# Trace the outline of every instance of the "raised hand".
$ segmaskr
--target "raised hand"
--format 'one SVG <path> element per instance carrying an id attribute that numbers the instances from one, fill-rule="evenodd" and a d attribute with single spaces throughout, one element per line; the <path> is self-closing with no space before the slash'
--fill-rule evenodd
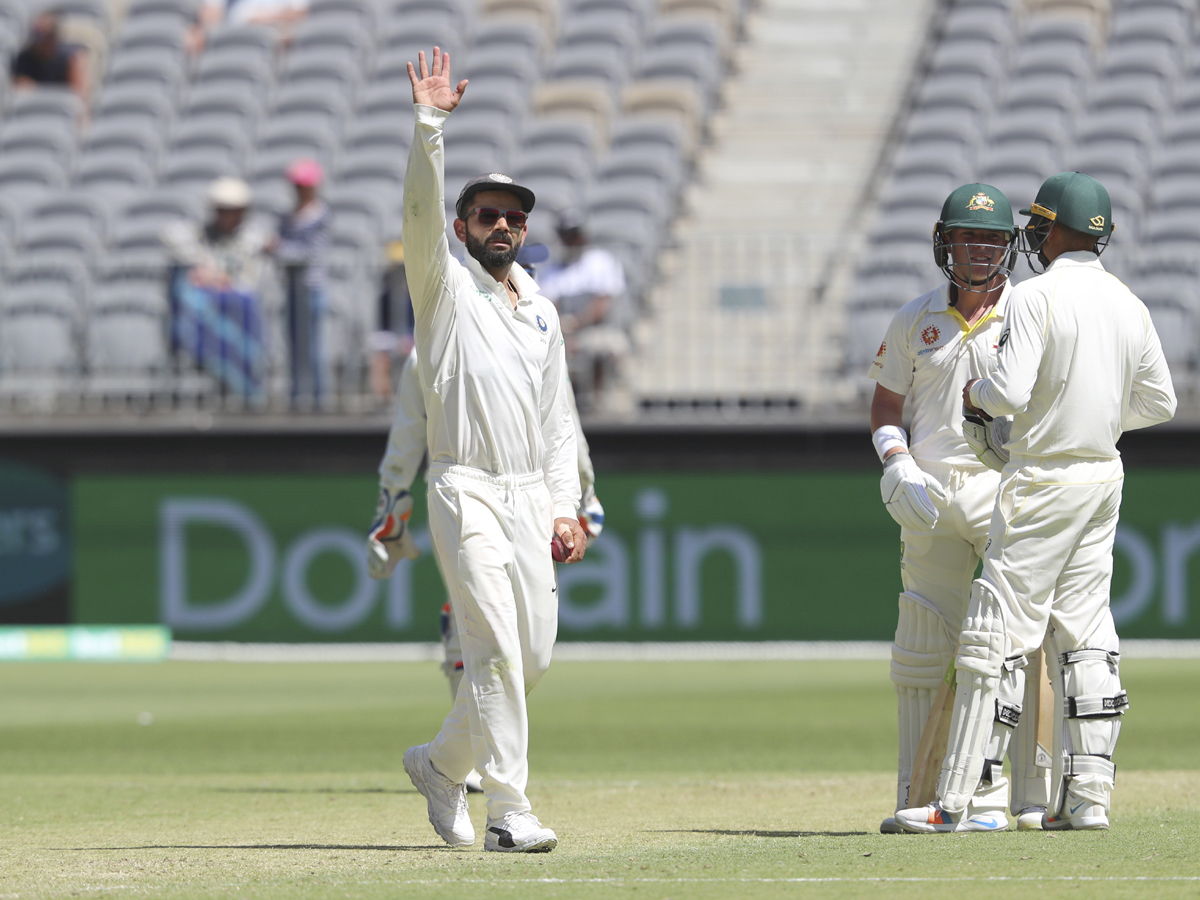
<path id="1" fill-rule="evenodd" d="M 462 99 L 468 81 L 464 79 L 451 89 L 450 70 L 450 56 L 434 46 L 432 64 L 428 67 L 424 51 L 418 52 L 420 78 L 411 61 L 406 65 L 412 86 L 414 103 L 431 106 L 447 112 L 453 111 Z"/>

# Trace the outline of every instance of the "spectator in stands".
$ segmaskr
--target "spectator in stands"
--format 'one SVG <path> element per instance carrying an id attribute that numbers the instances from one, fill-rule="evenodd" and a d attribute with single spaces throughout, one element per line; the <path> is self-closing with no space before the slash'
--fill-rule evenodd
<path id="1" fill-rule="evenodd" d="M 14 87 L 20 90 L 31 89 L 43 85 L 53 85 L 67 87 L 76 93 L 86 105 L 89 97 L 88 68 L 84 50 L 77 46 L 65 44 L 60 40 L 58 18 L 54 13 L 44 13 L 35 17 L 31 26 L 28 41 L 14 58 L 11 69 Z"/>
<path id="2" fill-rule="evenodd" d="M 206 33 L 223 21 L 235 25 L 265 25 L 273 27 L 279 32 L 281 42 L 285 45 L 289 43 L 296 26 L 308 15 L 309 0 L 206 0 L 200 7 L 196 23 L 192 28 L 187 40 L 188 51 L 195 54 L 203 49 Z"/>
<path id="3" fill-rule="evenodd" d="M 619 379 L 621 365 L 632 349 L 628 331 L 632 323 L 623 267 L 619 260 L 607 249 L 589 245 L 582 215 L 569 209 L 560 214 L 556 230 L 564 251 L 558 266 L 547 269 L 538 280 L 543 295 L 553 301 L 558 308 L 567 345 L 568 364 L 580 406 L 595 407 L 601 395 Z"/>
<path id="4" fill-rule="evenodd" d="M 328 278 L 326 258 L 331 238 L 331 209 L 319 198 L 318 189 L 323 179 L 323 172 L 319 163 L 311 159 L 300 159 L 291 164 L 286 173 L 295 190 L 296 206 L 291 212 L 281 216 L 277 233 L 268 244 L 267 251 L 283 266 L 287 304 L 292 403 L 317 406 L 325 381 L 321 341 L 324 315 L 328 308 Z"/>
<path id="5" fill-rule="evenodd" d="M 173 349 L 190 355 L 198 366 L 215 374 L 226 388 L 251 400 L 261 399 L 263 367 L 260 293 L 264 271 L 264 253 L 270 240 L 268 232 L 245 220 L 252 201 L 249 186 L 238 178 L 225 177 L 216 179 L 207 191 L 211 214 L 207 222 L 174 222 L 164 230 L 163 238 L 175 267 L 171 283 Z"/>

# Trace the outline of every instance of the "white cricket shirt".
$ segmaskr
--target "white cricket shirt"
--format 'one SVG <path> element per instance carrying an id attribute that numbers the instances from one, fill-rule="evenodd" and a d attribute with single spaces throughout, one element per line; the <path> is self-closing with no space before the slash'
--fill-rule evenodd
<path id="1" fill-rule="evenodd" d="M 381 487 L 393 492 L 409 490 L 419 471 L 427 450 L 427 420 L 424 398 L 417 369 L 417 353 L 414 347 L 405 359 L 400 372 L 396 395 L 396 407 L 388 438 L 387 447 L 379 468 Z M 586 440 L 582 430 L 568 382 L 567 394 L 577 442 L 579 479 L 584 492 L 594 484 L 594 472 Z"/>
<path id="2" fill-rule="evenodd" d="M 449 114 L 429 106 L 415 104 L 416 124 L 404 185 L 403 237 L 407 278 L 415 316 L 415 340 L 428 424 L 428 449 L 432 461 L 472 467 L 491 474 L 518 476 L 543 472 L 552 500 L 554 517 L 576 517 L 580 498 L 575 432 L 568 404 L 564 344 L 554 304 L 538 294 L 538 286 L 519 265 L 512 266 L 509 277 L 519 296 L 515 310 L 504 287 L 470 256 L 460 263 L 451 256 L 446 235 L 443 126 Z"/>
<path id="3" fill-rule="evenodd" d="M 1056 258 L 1044 274 L 1027 280 L 1014 289 L 995 374 L 971 387 L 972 404 L 993 415 L 1015 415 L 1008 448 L 1014 457 L 1068 456 L 1089 459 L 1119 458 L 1116 444 L 1122 432 L 1166 421 L 1174 415 L 1176 400 L 1170 375 L 1155 329 L 1145 305 L 1118 279 L 1105 271 L 1097 255 L 1089 251 L 1073 251 Z"/>
<path id="4" fill-rule="evenodd" d="M 995 369 L 997 349 L 1011 287 L 1007 282 L 997 303 L 987 315 L 971 327 L 950 303 L 950 282 L 946 283 L 903 306 L 893 319 L 868 374 L 883 388 L 910 398 L 912 414 L 910 453 L 918 460 L 947 463 L 968 468 L 985 469 L 962 435 L 962 389 L 969 380 L 986 376 Z"/>

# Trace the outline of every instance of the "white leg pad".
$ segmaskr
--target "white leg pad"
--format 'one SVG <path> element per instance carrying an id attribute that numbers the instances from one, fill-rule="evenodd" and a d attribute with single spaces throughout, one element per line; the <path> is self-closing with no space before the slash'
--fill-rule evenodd
<path id="1" fill-rule="evenodd" d="M 891 678 L 896 687 L 898 723 L 897 809 L 906 808 L 914 760 L 933 701 L 954 656 L 955 641 L 951 630 L 929 601 L 911 592 L 899 594 L 899 611 L 895 642 L 892 647 Z"/>
<path id="2" fill-rule="evenodd" d="M 1110 808 L 1110 798 L 1115 780 L 1115 767 L 1111 760 L 1119 735 L 1122 715 L 1128 707 L 1128 700 L 1119 678 L 1119 651 L 1099 648 L 1083 648 L 1060 653 L 1057 662 L 1062 673 L 1065 721 L 1063 736 L 1064 754 L 1062 763 L 1065 786 L 1078 796 Z"/>
<path id="3" fill-rule="evenodd" d="M 966 808 L 980 781 L 985 761 L 985 754 L 996 716 L 996 697 L 1001 673 L 1004 669 L 1006 640 L 1000 603 L 991 586 L 982 580 L 975 580 L 967 615 L 963 623 L 955 664 L 957 683 L 955 708 L 951 722 L 948 748 L 938 785 L 938 794 L 944 809 L 955 814 Z"/>
<path id="4" fill-rule="evenodd" d="M 1004 810 L 1008 803 L 1009 779 L 1003 775 L 1003 761 L 1009 749 L 1012 736 L 1023 715 L 1024 667 L 1028 661 L 1022 656 L 1005 660 L 996 689 L 995 713 L 990 734 L 984 750 L 985 758 L 981 772 L 979 784 L 971 801 L 972 810 Z"/>

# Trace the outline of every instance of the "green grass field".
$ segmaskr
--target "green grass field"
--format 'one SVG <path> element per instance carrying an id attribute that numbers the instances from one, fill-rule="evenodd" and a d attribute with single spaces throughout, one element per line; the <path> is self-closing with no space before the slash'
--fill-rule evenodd
<path id="1" fill-rule="evenodd" d="M 1111 832 L 884 837 L 876 832 L 894 797 L 894 707 L 886 663 L 559 663 L 532 696 L 532 798 L 540 818 L 559 833 L 560 847 L 550 855 L 511 856 L 445 849 L 426 822 L 423 798 L 411 787 L 399 763 L 405 747 L 430 739 L 450 702 L 436 665 L 167 663 L 156 665 L 17 664 L 0 667 L 0 897 L 539 898 L 840 898 L 902 893 L 926 897 L 960 897 L 971 888 L 997 896 L 1029 891 L 1102 898 L 1200 897 L 1200 661 L 1127 661 L 1122 670 L 1132 703 L 1117 755 L 1119 775 Z M 482 831 L 484 803 L 471 797 L 477 830 Z"/>

